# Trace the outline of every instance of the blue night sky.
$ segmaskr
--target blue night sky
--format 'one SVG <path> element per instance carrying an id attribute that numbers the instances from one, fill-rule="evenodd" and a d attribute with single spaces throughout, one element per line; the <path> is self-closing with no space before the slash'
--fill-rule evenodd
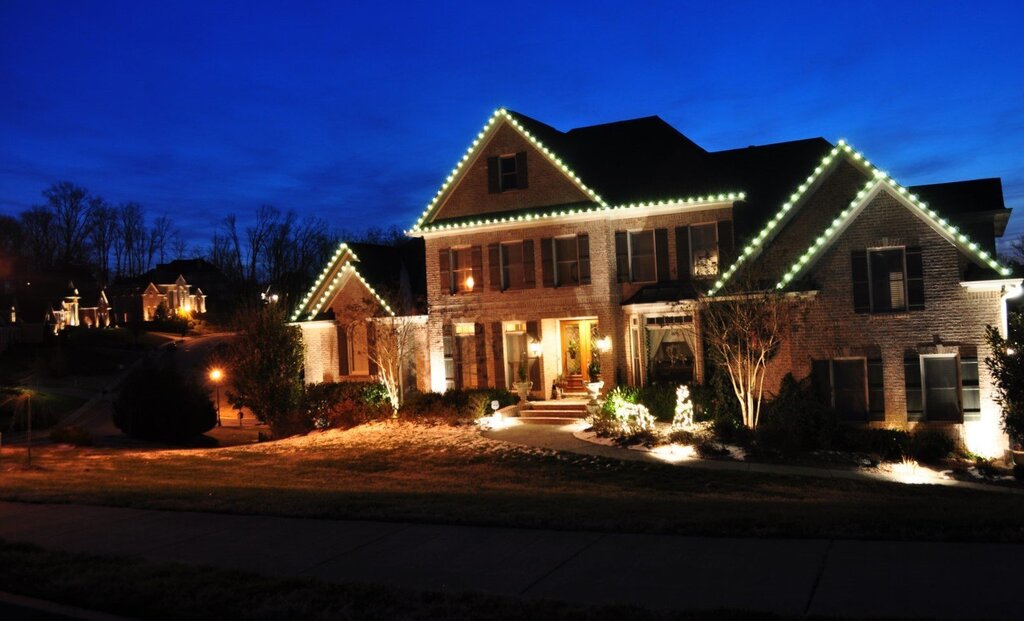
<path id="1" fill-rule="evenodd" d="M 115 202 L 139 200 L 151 216 L 169 213 L 192 242 L 205 242 L 218 218 L 235 211 L 243 221 L 260 203 L 322 216 L 341 228 L 411 224 L 494 108 L 504 105 L 563 129 L 657 113 L 709 151 L 819 135 L 833 142 L 842 136 L 905 185 L 1001 175 L 1008 206 L 1024 208 L 1024 10 L 1019 2 L 793 2 L 544 3 L 244 2 L 54 2 L 1 0 L 0 13 L 0 212 L 15 213 L 41 201 L 40 192 L 54 180 L 69 179 Z M 1024 214 L 1012 220 L 1007 238 L 1024 233 Z"/>

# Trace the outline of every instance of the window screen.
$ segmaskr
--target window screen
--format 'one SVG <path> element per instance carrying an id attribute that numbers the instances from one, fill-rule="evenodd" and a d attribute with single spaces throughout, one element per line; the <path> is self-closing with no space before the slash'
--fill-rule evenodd
<path id="1" fill-rule="evenodd" d="M 572 285 L 579 284 L 579 271 L 577 238 L 575 237 L 559 238 L 554 239 L 555 251 L 555 256 L 557 268 L 556 275 L 558 285 Z"/>
<path id="2" fill-rule="evenodd" d="M 523 246 L 522 242 L 516 242 L 501 245 L 501 254 L 502 274 L 503 284 L 505 289 L 515 289 L 524 287 L 524 277 Z"/>
<path id="3" fill-rule="evenodd" d="M 872 311 L 877 312 L 897 311 L 906 310 L 906 286 L 904 274 L 904 252 L 902 248 L 879 250 L 868 250 L 870 272 Z"/>
<path id="4" fill-rule="evenodd" d="M 693 275 L 697 277 L 716 276 L 719 272 L 719 253 L 717 235 L 717 227 L 715 223 L 690 226 L 691 263 Z"/>
<path id="5" fill-rule="evenodd" d="M 654 231 L 642 231 L 629 233 L 630 243 L 631 282 L 652 282 L 657 280 Z"/>
<path id="6" fill-rule="evenodd" d="M 963 414 L 964 420 L 980 420 L 981 404 L 979 380 L 979 366 L 977 357 L 961 357 L 960 361 L 961 383 L 963 406 Z"/>
<path id="7" fill-rule="evenodd" d="M 867 412 L 866 370 L 864 358 L 832 360 L 832 377 L 835 408 L 841 420 L 851 421 L 865 421 Z"/>

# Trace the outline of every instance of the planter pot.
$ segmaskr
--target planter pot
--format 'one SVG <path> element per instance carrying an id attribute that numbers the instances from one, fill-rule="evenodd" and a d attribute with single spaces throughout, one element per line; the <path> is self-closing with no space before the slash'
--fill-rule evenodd
<path id="1" fill-rule="evenodd" d="M 533 384 L 532 381 L 527 381 L 525 382 L 516 382 L 514 385 L 520 398 L 520 403 L 524 403 L 526 402 Z"/>
<path id="2" fill-rule="evenodd" d="M 1024 450 L 1011 450 L 1012 458 L 1014 464 L 1024 466 Z"/>
<path id="3" fill-rule="evenodd" d="M 598 401 L 597 400 L 604 385 L 604 381 L 599 381 L 595 382 L 589 382 L 585 384 L 586 389 L 590 398 L 590 405 L 596 405 Z"/>

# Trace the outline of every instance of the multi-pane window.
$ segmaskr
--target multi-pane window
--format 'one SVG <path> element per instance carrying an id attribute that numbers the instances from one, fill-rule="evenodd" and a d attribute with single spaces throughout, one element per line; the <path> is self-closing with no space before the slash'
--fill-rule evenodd
<path id="1" fill-rule="evenodd" d="M 508 289 L 521 288 L 524 284 L 524 255 L 522 242 L 514 242 L 512 243 L 503 243 L 500 248 L 501 256 L 502 282 L 502 289 Z"/>
<path id="2" fill-rule="evenodd" d="M 653 229 L 648 231 L 630 232 L 628 237 L 629 241 L 630 282 L 652 282 L 657 280 L 656 265 L 655 238 Z"/>
<path id="3" fill-rule="evenodd" d="M 906 285 L 903 247 L 888 249 L 869 249 L 868 254 L 872 312 L 902 311 L 906 309 Z"/>
<path id="4" fill-rule="evenodd" d="M 852 422 L 863 422 L 869 420 L 884 420 L 884 392 L 882 384 L 882 367 L 881 360 L 857 357 L 813 361 L 814 381 L 824 401 L 835 409 L 841 420 Z"/>
<path id="5" fill-rule="evenodd" d="M 451 253 L 452 261 L 452 271 L 455 291 L 461 293 L 468 292 L 472 292 L 477 285 L 473 276 L 472 247 L 452 249 Z"/>
<path id="6" fill-rule="evenodd" d="M 919 247 L 890 247 L 869 249 L 865 251 L 853 251 L 852 256 L 852 275 L 854 304 L 856 312 L 885 313 L 924 309 L 924 289 L 922 255 Z"/>
<path id="7" fill-rule="evenodd" d="M 518 181 L 517 158 L 514 154 L 499 157 L 499 176 L 500 190 L 505 191 L 510 189 L 514 189 L 518 187 Z"/>
<path id="8" fill-rule="evenodd" d="M 961 422 L 965 419 L 976 419 L 980 414 L 980 389 L 978 383 L 978 366 L 976 357 L 959 359 L 955 354 L 928 354 L 906 358 L 904 365 L 908 419 L 947 422 Z"/>
<path id="9" fill-rule="evenodd" d="M 554 254 L 556 269 L 556 282 L 559 286 L 580 284 L 579 264 L 579 256 L 577 237 L 554 238 Z"/>
<path id="10" fill-rule="evenodd" d="M 689 229 L 690 237 L 691 261 L 692 275 L 699 278 L 714 276 L 719 273 L 719 263 L 718 232 L 716 222 L 707 224 L 691 225 Z"/>

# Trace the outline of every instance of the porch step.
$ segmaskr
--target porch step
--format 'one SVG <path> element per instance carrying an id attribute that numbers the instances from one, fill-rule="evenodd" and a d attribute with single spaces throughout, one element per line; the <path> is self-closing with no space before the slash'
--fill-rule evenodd
<path id="1" fill-rule="evenodd" d="M 576 423 L 587 416 L 586 400 L 563 399 L 550 401 L 537 401 L 529 402 L 528 407 L 520 410 L 519 419 L 524 423 L 562 425 Z"/>
<path id="2" fill-rule="evenodd" d="M 551 416 L 533 416 L 529 415 L 525 416 L 521 416 L 517 419 L 522 423 L 527 424 L 560 425 L 565 425 L 577 423 L 581 421 L 583 417 L 568 415 L 570 416 L 561 416 L 557 414 Z"/>
<path id="3" fill-rule="evenodd" d="M 538 401 L 530 402 L 530 407 L 528 411 L 542 411 L 546 412 L 555 411 L 563 411 L 578 412 L 585 415 L 587 401 L 583 400 L 556 400 L 554 401 Z"/>

